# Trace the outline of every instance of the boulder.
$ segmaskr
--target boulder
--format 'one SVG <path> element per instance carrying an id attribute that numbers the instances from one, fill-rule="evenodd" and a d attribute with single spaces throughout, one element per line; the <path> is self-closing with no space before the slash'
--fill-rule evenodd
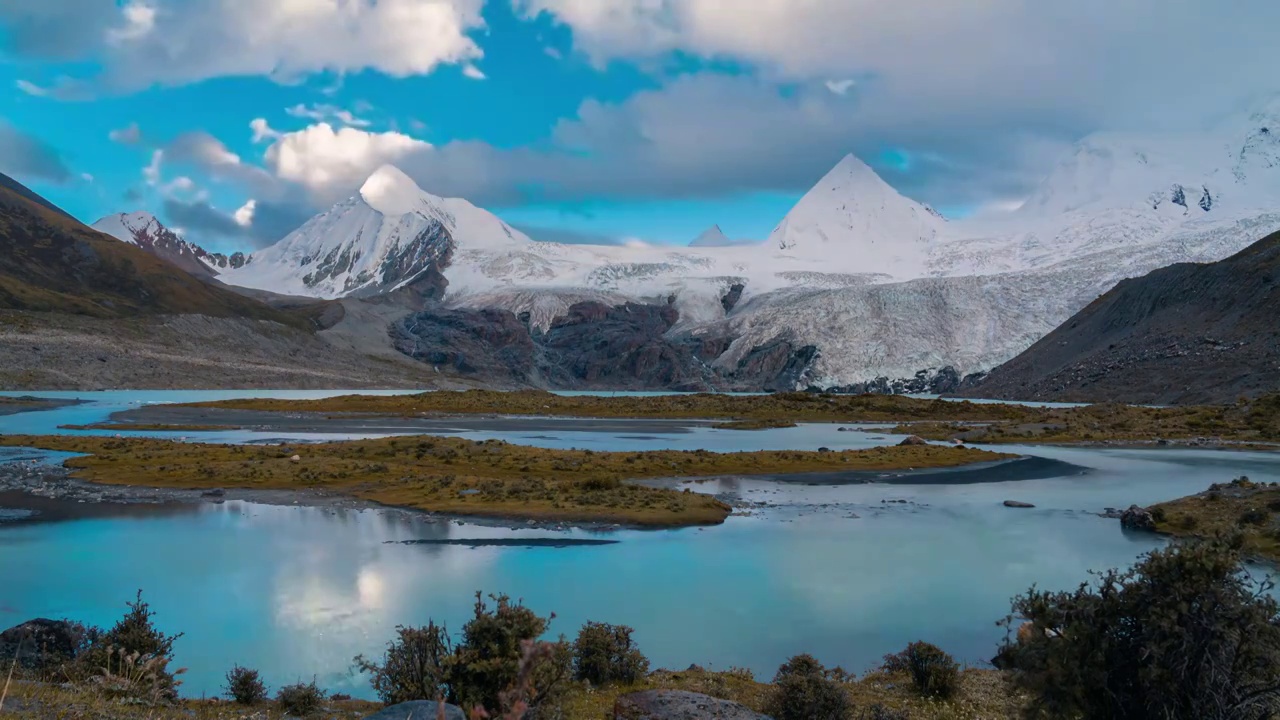
<path id="1" fill-rule="evenodd" d="M 1007 500 L 1003 502 L 1004 507 L 1015 508 L 1034 508 L 1034 504 L 1013 500 Z"/>
<path id="2" fill-rule="evenodd" d="M 1146 509 L 1136 505 L 1132 505 L 1121 514 L 1120 521 L 1123 528 L 1141 531 L 1153 531 L 1157 528 L 1152 514 Z"/>
<path id="3" fill-rule="evenodd" d="M 899 443 L 899 446 L 919 446 L 928 445 L 927 441 L 920 437 L 915 435 L 910 435 Z"/>
<path id="4" fill-rule="evenodd" d="M 386 707 L 372 715 L 366 716 L 365 720 L 436 720 L 440 717 L 439 712 L 440 703 L 433 701 L 412 701 Z M 445 720 L 467 720 L 465 714 L 461 708 L 450 704 L 443 704 Z"/>
<path id="5" fill-rule="evenodd" d="M 17 656 L 19 665 L 29 670 L 42 670 L 56 667 L 75 658 L 88 641 L 87 629 L 82 625 L 70 621 L 37 618 L 10 628 L 0 634 L 0 665 L 7 667 Z"/>
<path id="6" fill-rule="evenodd" d="M 673 690 L 648 690 L 622 696 L 615 702 L 613 720 L 772 720 L 767 716 L 757 713 L 742 705 L 696 693 Z"/>

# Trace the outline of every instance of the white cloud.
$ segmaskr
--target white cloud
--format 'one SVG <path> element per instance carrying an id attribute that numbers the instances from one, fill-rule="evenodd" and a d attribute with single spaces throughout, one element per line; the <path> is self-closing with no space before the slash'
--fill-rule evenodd
<path id="1" fill-rule="evenodd" d="M 121 44 L 142 39 L 154 29 L 156 17 L 156 8 L 148 3 L 141 0 L 130 0 L 121 7 L 120 11 L 123 16 L 123 25 L 106 29 L 106 37 L 108 44 Z"/>
<path id="2" fill-rule="evenodd" d="M 375 133 L 348 127 L 337 129 L 326 123 L 319 123 L 298 131 L 282 134 L 265 152 L 266 165 L 281 179 L 300 184 L 323 205 L 347 194 L 379 166 L 386 163 L 395 163 L 410 154 L 430 149 L 430 144 L 398 132 Z"/>
<path id="3" fill-rule="evenodd" d="M 24 79 L 18 79 L 15 83 L 16 87 L 22 92 L 35 97 L 46 97 L 51 94 L 51 90 L 37 85 Z"/>
<path id="4" fill-rule="evenodd" d="M 100 76 L 81 80 L 95 85 L 99 80 L 112 90 L 135 91 L 155 84 L 178 85 L 216 77 L 262 75 L 285 81 L 322 72 L 343 73 L 373 70 L 397 77 L 427 74 L 443 64 L 465 64 L 484 55 L 469 33 L 483 27 L 482 0 L 130 0 L 119 7 L 113 2 L 77 0 L 11 0 L 0 4 L 0 24 L 6 25 L 18 54 L 92 61 L 102 68 Z"/>
<path id="5" fill-rule="evenodd" d="M 110 140 L 117 143 L 131 145 L 141 142 L 141 132 L 138 123 L 132 122 L 127 127 L 111 130 L 108 135 Z"/>
<path id="6" fill-rule="evenodd" d="M 712 59 L 729 58 L 755 65 L 767 76 L 790 79 L 865 78 L 859 87 L 914 113 L 967 111 L 978 105 L 1051 116 L 1060 110 L 1105 126 L 1159 122 L 1164 115 L 1223 105 L 1248 92 L 1277 88 L 1272 59 L 1276 27 L 1280 27 L 1280 3 L 1264 0 L 1215 3 L 1198 0 L 1077 0 L 1066 2 L 1007 0 L 944 2 L 933 0 L 710 0 L 510 0 L 523 16 L 547 15 L 572 30 L 575 46 L 599 64 L 616 59 L 652 59 L 678 51 Z"/>
<path id="7" fill-rule="evenodd" d="M 463 69 L 463 75 L 468 78 L 478 80 L 484 80 L 488 77 L 479 68 L 472 64 L 467 64 Z"/>
<path id="8" fill-rule="evenodd" d="M 300 103 L 285 109 L 286 114 L 299 118 L 309 119 L 319 122 L 325 122 L 336 121 L 344 125 L 354 127 L 367 127 L 371 125 L 370 121 L 355 116 L 353 112 L 330 104 L 322 104 L 307 105 Z"/>
<path id="9" fill-rule="evenodd" d="M 834 94 L 843 96 L 847 94 L 850 89 L 857 83 L 852 79 L 844 79 L 842 80 L 827 80 L 824 84 L 827 89 Z"/>
<path id="10" fill-rule="evenodd" d="M 236 223 L 242 227 L 248 227 L 252 226 L 257 202 L 253 199 L 248 199 L 245 204 L 235 211 L 233 218 Z"/>
<path id="11" fill-rule="evenodd" d="M 80 178 L 84 181 L 88 183 L 94 182 L 94 177 L 91 173 L 84 172 L 80 174 Z"/>
<path id="12" fill-rule="evenodd" d="M 179 176 L 166 183 L 160 188 L 162 193 L 167 196 L 172 196 L 178 194 L 192 192 L 195 188 L 195 183 L 189 176 Z"/>
<path id="13" fill-rule="evenodd" d="M 250 127 L 253 131 L 252 142 L 259 143 L 269 139 L 275 139 L 280 137 L 280 133 L 272 128 L 264 118 L 256 118 L 250 121 Z"/>
<path id="14" fill-rule="evenodd" d="M 143 170 L 143 176 L 148 185 L 155 186 L 159 183 L 164 153 L 163 149 L 157 149 L 152 152 L 149 164 Z"/>

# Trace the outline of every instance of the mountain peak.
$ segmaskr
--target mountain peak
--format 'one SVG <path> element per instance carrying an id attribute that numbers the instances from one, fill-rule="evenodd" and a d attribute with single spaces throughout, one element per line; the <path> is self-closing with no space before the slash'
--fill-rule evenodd
<path id="1" fill-rule="evenodd" d="M 384 164 L 372 173 L 361 187 L 359 193 L 364 202 L 376 211 L 389 216 L 397 216 L 411 212 L 418 204 L 423 195 L 422 191 L 413 180 L 394 165 Z"/>
<path id="2" fill-rule="evenodd" d="M 154 214 L 146 211 L 136 211 L 125 213 L 118 213 L 106 216 L 93 223 L 90 227 L 124 242 L 132 244 L 139 244 L 139 236 L 152 234 L 162 231 L 169 232 Z"/>
<path id="3" fill-rule="evenodd" d="M 699 235 L 690 243 L 689 247 L 720 247 L 734 244 L 724 233 L 717 224 L 704 231 Z"/>

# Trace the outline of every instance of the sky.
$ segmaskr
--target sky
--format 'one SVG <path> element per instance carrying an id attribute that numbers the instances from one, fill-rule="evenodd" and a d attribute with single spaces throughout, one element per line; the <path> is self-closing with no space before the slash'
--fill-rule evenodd
<path id="1" fill-rule="evenodd" d="M 13 175 L 87 223 L 112 212 L 147 210 L 212 250 L 249 250 L 273 242 L 336 201 L 350 196 L 381 163 L 395 164 L 436 195 L 465 197 L 541 240 L 685 244 L 714 223 L 735 239 L 764 239 L 797 199 L 848 152 L 858 154 L 899 191 L 953 216 L 1017 205 L 1079 137 L 1098 130 L 1197 128 L 1251 97 L 1276 90 L 1273 49 L 1280 5 L 1272 0 L 1075 0 L 1066 3 L 1023 0 L 206 0 L 4 0 L 0 8 L 0 133 L 0 172 Z"/>

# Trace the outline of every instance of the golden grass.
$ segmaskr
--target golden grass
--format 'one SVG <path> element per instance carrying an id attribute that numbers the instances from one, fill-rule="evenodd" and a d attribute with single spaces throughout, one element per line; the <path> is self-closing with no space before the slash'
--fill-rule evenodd
<path id="1" fill-rule="evenodd" d="M 649 396 L 564 396 L 537 390 L 511 391 L 472 390 L 459 392 L 441 391 L 407 395 L 385 396 L 352 395 L 313 400 L 241 399 L 189 404 L 193 406 L 248 410 L 300 412 L 352 412 L 407 416 L 439 414 L 480 414 L 622 418 L 715 419 L 818 422 L 895 421 L 914 419 L 953 419 L 990 420 L 1026 418 L 1029 409 L 1018 406 L 929 400 L 883 395 L 824 395 L 808 393 L 786 393 L 757 396 L 733 396 L 718 394 L 692 394 Z"/>
<path id="2" fill-rule="evenodd" d="M 898 422 L 887 431 L 940 440 L 958 439 L 978 443 L 1154 442 L 1160 439 L 1183 440 L 1204 437 L 1235 443 L 1260 443 L 1257 448 L 1280 442 L 1280 394 L 1229 405 L 1156 408 L 1110 404 L 1065 408 L 1045 408 L 1006 404 L 958 402 L 877 395 L 844 396 L 807 393 L 788 393 L 760 396 L 733 396 L 710 394 L 632 397 L 608 396 L 562 396 L 540 391 L 505 392 L 474 390 L 462 392 L 431 392 L 413 395 L 383 396 L 350 395 L 317 400 L 242 399 L 192 404 L 199 407 L 285 412 L 358 413 L 399 416 L 478 414 L 631 418 L 724 419 L 722 426 L 738 429 L 784 427 L 797 422 Z"/>
<path id="3" fill-rule="evenodd" d="M 927 700 L 913 691 L 908 677 L 877 672 L 844 685 L 855 707 L 855 716 L 874 704 L 905 712 L 913 720 L 989 720 L 1018 718 L 1028 699 L 1010 686 L 1007 676 L 999 671 L 970 669 L 961 673 L 959 693 L 948 701 Z M 22 720 L 47 720 L 51 718 L 76 718 L 84 720 L 229 720 L 251 717 L 274 719 L 284 717 L 272 701 L 250 708 L 223 701 L 184 700 L 171 707 L 144 707 L 109 700 L 92 688 L 17 682 L 13 698 L 17 702 L 4 716 Z M 760 712 L 772 686 L 755 681 L 746 671 L 716 672 L 693 668 L 686 671 L 658 670 L 636 685 L 593 688 L 580 684 L 572 685 L 557 706 L 565 720 L 604 720 L 611 717 L 615 701 L 626 693 L 655 689 L 685 690 L 733 701 Z M 319 719 L 360 718 L 377 710 L 378 704 L 354 700 L 329 703 Z"/>
<path id="4" fill-rule="evenodd" d="M 1280 484 L 1254 483 L 1243 477 L 1229 483 L 1215 484 L 1206 492 L 1154 505 L 1150 509 L 1155 519 L 1158 532 L 1178 537 L 1209 537 L 1218 535 L 1239 533 L 1243 543 L 1243 551 L 1248 555 L 1280 564 Z"/>
<path id="5" fill-rule="evenodd" d="M 499 442 L 423 436 L 294 445 L 290 447 L 187 443 L 147 438 L 0 435 L 0 445 L 33 447 L 86 454 L 66 461 L 76 478 L 104 484 L 197 489 L 326 490 L 388 505 L 452 514 L 559 521 L 599 521 L 662 527 L 718 524 L 728 516 L 732 508 L 713 497 L 697 493 L 636 485 L 624 481 L 638 479 L 844 471 L 877 471 L 958 466 L 1015 457 L 988 451 L 937 446 L 887 447 L 841 452 L 778 451 L 723 453 L 697 451 L 603 452 L 535 448 Z"/>

